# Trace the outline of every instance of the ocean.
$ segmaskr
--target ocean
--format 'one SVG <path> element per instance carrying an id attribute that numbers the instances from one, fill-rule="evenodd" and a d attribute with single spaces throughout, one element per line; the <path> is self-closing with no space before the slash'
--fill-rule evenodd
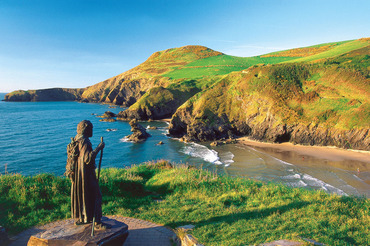
<path id="1" fill-rule="evenodd" d="M 240 144 L 231 144 L 222 146 L 212 147 L 208 143 L 202 144 L 181 142 L 177 139 L 168 137 L 168 123 L 160 121 L 146 122 L 139 122 L 146 128 L 153 126 L 158 128 L 154 130 L 147 130 L 152 136 L 142 143 L 134 143 L 126 141 L 125 136 L 131 134 L 128 122 L 121 121 L 111 122 L 101 122 L 98 115 L 102 115 L 106 111 L 117 113 L 125 109 L 104 104 L 69 102 L 8 102 L 0 101 L 0 140 L 0 174 L 11 173 L 18 173 L 24 175 L 35 175 L 41 173 L 52 173 L 60 176 L 64 174 L 67 156 L 66 147 L 72 137 L 76 136 L 76 128 L 78 123 L 83 120 L 90 120 L 93 125 L 93 136 L 90 140 L 95 148 L 103 136 L 105 145 L 102 162 L 102 168 L 115 167 L 122 168 L 149 161 L 164 159 L 174 163 L 185 163 L 232 176 L 240 176 L 268 182 L 279 182 L 290 186 L 324 190 L 329 193 L 334 193 L 342 195 L 357 195 L 370 197 L 370 186 L 357 177 L 354 172 L 343 170 L 335 167 L 318 165 L 310 167 L 299 165 L 294 160 L 289 162 L 247 146 Z M 0 94 L 1 101 L 5 94 Z M 164 145 L 157 145 L 161 140 Z"/>

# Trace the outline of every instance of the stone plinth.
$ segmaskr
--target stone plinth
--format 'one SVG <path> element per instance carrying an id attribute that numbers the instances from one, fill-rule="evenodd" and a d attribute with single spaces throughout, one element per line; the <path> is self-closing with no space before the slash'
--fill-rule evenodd
<path id="1" fill-rule="evenodd" d="M 8 236 L 4 227 L 0 226 L 0 245 L 7 245 L 9 241 Z"/>
<path id="2" fill-rule="evenodd" d="M 103 217 L 102 222 L 111 226 L 111 228 L 104 231 L 95 230 L 93 238 L 91 235 L 91 224 L 81 225 L 75 225 L 73 220 L 67 220 L 63 221 L 56 226 L 47 230 L 32 236 L 29 240 L 27 246 L 54 246 L 69 245 L 78 246 L 87 245 L 92 246 L 97 245 L 101 246 L 116 245 L 122 246 L 128 235 L 128 226 L 124 223 L 116 220 Z"/>

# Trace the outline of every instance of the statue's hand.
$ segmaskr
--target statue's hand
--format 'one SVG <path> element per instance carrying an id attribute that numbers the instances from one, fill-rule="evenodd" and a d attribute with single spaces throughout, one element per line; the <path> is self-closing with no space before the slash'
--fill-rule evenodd
<path id="1" fill-rule="evenodd" d="M 105 144 L 106 143 L 102 142 L 98 145 L 98 149 L 101 150 L 103 150 L 104 146 L 105 148 Z"/>

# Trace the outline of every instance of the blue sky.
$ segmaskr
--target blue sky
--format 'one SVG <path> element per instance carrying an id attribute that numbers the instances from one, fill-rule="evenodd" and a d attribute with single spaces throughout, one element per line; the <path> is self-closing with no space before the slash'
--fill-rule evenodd
<path id="1" fill-rule="evenodd" d="M 19 89 L 36 89 L 57 87 L 74 88 L 86 87 L 121 73 L 143 62 L 154 52 L 170 48 L 193 44 L 205 46 L 234 56 L 254 56 L 278 50 L 307 46 L 327 42 L 349 40 L 364 37 L 370 37 L 370 0 L 364 0 L 319 0 L 315 1 L 291 0 L 240 0 L 193 0 L 157 0 L 153 1 L 131 0 L 0 0 L 0 92 L 8 92 Z"/>

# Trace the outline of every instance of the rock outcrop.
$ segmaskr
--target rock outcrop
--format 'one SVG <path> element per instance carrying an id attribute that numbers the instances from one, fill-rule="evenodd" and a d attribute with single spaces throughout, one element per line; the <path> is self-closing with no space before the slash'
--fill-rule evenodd
<path id="1" fill-rule="evenodd" d="M 185 89 L 171 89 L 160 87 L 155 87 L 150 90 L 134 105 L 128 109 L 124 111 L 119 112 L 118 116 L 117 116 L 119 120 L 126 120 L 126 121 L 134 119 L 141 120 L 157 120 L 167 118 L 171 118 L 178 108 L 192 96 L 199 92 L 199 89 L 190 87 Z"/>
<path id="2" fill-rule="evenodd" d="M 106 111 L 103 115 L 99 116 L 96 116 L 102 118 L 101 120 L 98 121 L 109 122 L 114 122 L 117 120 L 114 117 L 118 116 L 117 115 L 109 111 Z"/>
<path id="3" fill-rule="evenodd" d="M 138 121 L 134 119 L 129 122 L 129 123 L 131 127 L 131 132 L 134 132 L 130 135 L 126 136 L 126 137 L 128 140 L 136 143 L 144 141 L 149 137 L 151 136 L 150 134 L 146 132 L 146 129 L 137 122 Z"/>

